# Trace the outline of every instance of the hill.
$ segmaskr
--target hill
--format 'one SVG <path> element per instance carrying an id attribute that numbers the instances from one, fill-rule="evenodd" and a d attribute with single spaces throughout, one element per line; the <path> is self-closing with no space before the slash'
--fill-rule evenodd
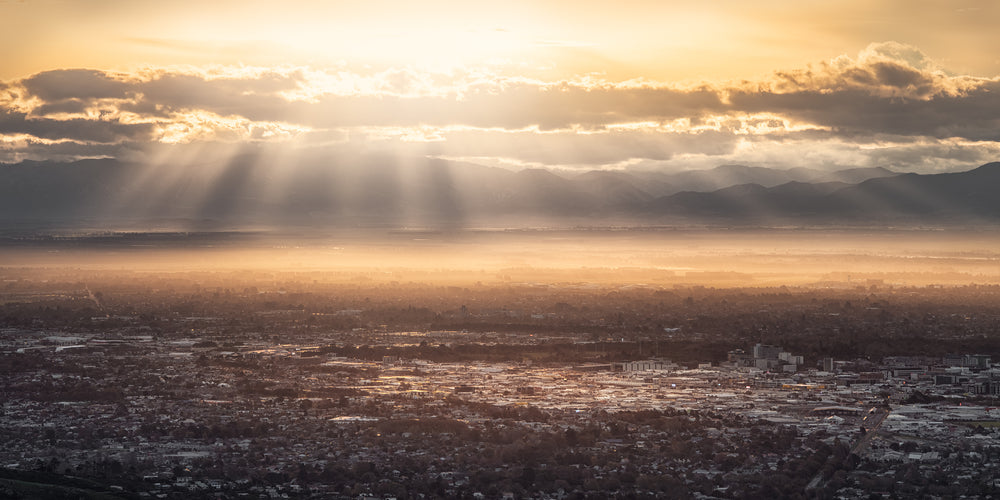
<path id="1" fill-rule="evenodd" d="M 403 159 L 375 155 L 355 156 L 305 155 L 280 162 L 260 155 L 242 153 L 222 161 L 189 161 L 185 163 L 142 164 L 106 159 L 83 160 L 71 163 L 27 162 L 0 166 L 0 221 L 7 229 L 34 224 L 73 227 L 120 227 L 174 224 L 195 230 L 252 229 L 272 226 L 335 227 L 341 226 L 460 227 L 483 224 L 520 227 L 536 225 L 703 223 L 919 223 L 923 221 L 997 221 L 1000 211 L 993 187 L 1000 185 L 1000 163 L 991 163 L 967 172 L 929 175 L 899 174 L 883 169 L 852 169 L 830 172 L 803 168 L 784 170 L 728 165 L 705 171 L 672 173 L 612 171 L 592 171 L 569 176 L 538 168 L 515 171 L 431 158 Z"/>

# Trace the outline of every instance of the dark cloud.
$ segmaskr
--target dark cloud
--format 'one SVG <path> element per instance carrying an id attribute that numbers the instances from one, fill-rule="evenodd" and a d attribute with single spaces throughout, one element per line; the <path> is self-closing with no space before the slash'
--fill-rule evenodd
<path id="1" fill-rule="evenodd" d="M 0 134 L 27 134 L 41 139 L 58 140 L 68 139 L 69 140 L 102 143 L 112 143 L 127 140 L 150 140 L 153 125 L 144 123 L 138 124 L 121 123 L 117 120 L 101 120 L 81 119 L 58 120 L 43 118 L 29 118 L 26 113 L 7 110 L 0 110 Z"/>
<path id="2" fill-rule="evenodd" d="M 806 123 L 830 128 L 839 136 L 853 140 L 876 134 L 886 134 L 911 137 L 958 138 L 979 141 L 1000 141 L 1000 81 L 948 75 L 937 67 L 916 48 L 889 42 L 869 46 L 854 60 L 842 57 L 823 65 L 819 68 L 777 73 L 772 82 L 754 83 L 729 91 L 731 110 L 752 113 L 773 113 Z"/>
<path id="3" fill-rule="evenodd" d="M 143 104 L 161 106 L 165 108 L 179 111 L 188 110 L 207 110 L 223 115 L 240 115 L 255 120 L 254 115 L 277 114 L 275 108 L 287 106 L 288 101 L 276 94 L 298 89 L 302 81 L 302 75 L 294 72 L 286 75 L 275 73 L 268 73 L 240 78 L 211 78 L 200 75 L 162 72 L 151 79 L 136 85 L 136 90 L 143 94 Z"/>
<path id="4" fill-rule="evenodd" d="M 74 114 L 84 113 L 88 106 L 86 102 L 80 99 L 72 98 L 74 99 L 65 99 L 58 101 L 41 105 L 33 110 L 34 114 L 43 116 L 46 115 L 63 113 Z"/>
<path id="5" fill-rule="evenodd" d="M 97 158 L 101 157 L 114 158 L 121 158 L 134 156 L 145 147 L 147 143 L 137 143 L 125 142 L 109 144 L 95 143 L 84 143 L 66 140 L 55 142 L 45 142 L 38 140 L 27 140 L 14 144 L 10 144 L 0 150 L 0 163 L 15 163 L 24 159 L 64 161 L 72 161 L 82 158 Z"/>
<path id="6" fill-rule="evenodd" d="M 118 110 L 125 112 L 133 113 L 140 116 L 153 119 L 169 119 L 172 114 L 170 111 L 162 106 L 147 100 L 142 100 L 138 102 L 128 101 L 118 104 Z"/>
<path id="7" fill-rule="evenodd" d="M 129 96 L 130 84 L 101 71 L 86 69 L 63 69 L 43 72 L 21 81 L 21 83 L 30 94 L 45 101 L 58 101 L 66 99 L 124 99 Z"/>
<path id="8" fill-rule="evenodd" d="M 927 95 L 934 86 L 934 80 L 922 72 L 902 64 L 884 61 L 871 64 L 871 68 L 875 76 L 875 82 L 900 89 L 913 88 L 919 89 L 918 95 Z"/>
<path id="9" fill-rule="evenodd" d="M 959 138 L 980 141 L 1000 141 L 1000 82 L 990 82 L 962 96 L 938 96 L 928 100 L 879 97 L 862 90 L 847 90 L 832 92 L 816 90 L 787 93 L 737 92 L 729 94 L 733 109 L 753 113 L 773 113 L 811 124 L 832 128 L 836 134 L 849 139 L 859 135 L 886 134 L 942 138 Z"/>

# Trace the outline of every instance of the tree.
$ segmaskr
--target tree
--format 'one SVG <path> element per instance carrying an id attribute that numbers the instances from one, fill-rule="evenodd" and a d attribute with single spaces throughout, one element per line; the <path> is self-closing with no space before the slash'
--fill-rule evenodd
<path id="1" fill-rule="evenodd" d="M 569 426 L 564 433 L 564 437 L 567 445 L 571 447 L 575 447 L 578 443 L 578 437 L 577 433 L 575 429 Z"/>

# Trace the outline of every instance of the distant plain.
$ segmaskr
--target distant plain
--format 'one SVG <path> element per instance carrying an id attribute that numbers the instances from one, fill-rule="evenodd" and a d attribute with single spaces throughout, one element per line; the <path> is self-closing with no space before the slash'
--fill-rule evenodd
<path id="1" fill-rule="evenodd" d="M 293 272 L 301 279 L 357 280 L 360 276 L 370 282 L 408 281 L 453 283 L 500 282 L 647 284 L 651 286 L 702 285 L 717 287 L 803 285 L 827 286 L 1000 284 L 1000 233 L 991 230 L 778 228 L 638 228 L 544 229 L 435 231 L 374 229 L 311 231 L 307 234 L 264 232 L 194 233 L 178 232 L 78 233 L 0 239 L 1 267 L 31 267 L 149 271 L 242 270 Z"/>

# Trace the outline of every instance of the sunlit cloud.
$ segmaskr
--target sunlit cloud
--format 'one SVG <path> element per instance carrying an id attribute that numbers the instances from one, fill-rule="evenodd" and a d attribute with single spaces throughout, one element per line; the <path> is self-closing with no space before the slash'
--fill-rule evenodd
<path id="1" fill-rule="evenodd" d="M 957 97 L 975 90 L 989 79 L 950 75 L 917 48 L 894 42 L 870 44 L 854 58 L 843 55 L 813 68 L 776 72 L 772 81 L 750 84 L 765 88 L 769 93 L 780 94 L 817 91 L 827 94 L 838 92 L 862 91 L 874 97 L 912 100 L 928 100 L 938 96 Z"/>
<path id="2" fill-rule="evenodd" d="M 917 48 L 894 42 L 871 44 L 853 56 L 842 55 L 806 68 L 778 71 L 759 81 L 713 82 L 678 84 L 641 79 L 612 81 L 597 73 L 553 80 L 522 76 L 488 65 L 453 67 L 441 71 L 404 67 L 365 68 L 345 63 L 328 67 L 223 65 L 147 67 L 128 73 L 86 69 L 56 69 L 0 84 L 0 142 L 4 162 L 24 158 L 66 157 L 75 146 L 88 158 L 98 151 L 133 150 L 162 143 L 284 144 L 289 148 L 311 148 L 334 145 L 398 155 L 491 159 L 491 164 L 540 166 L 556 168 L 695 167 L 731 161 L 776 166 L 911 163 L 932 170 L 993 154 L 1000 139 L 1000 79 L 953 75 Z"/>
<path id="3" fill-rule="evenodd" d="M 198 142 L 228 142 L 279 141 L 291 139 L 300 134 L 308 132 L 309 128 L 282 123 L 255 121 L 233 116 L 226 117 L 206 112 L 195 111 L 176 115 L 169 121 L 158 127 L 156 131 L 156 140 L 168 144 Z"/>

